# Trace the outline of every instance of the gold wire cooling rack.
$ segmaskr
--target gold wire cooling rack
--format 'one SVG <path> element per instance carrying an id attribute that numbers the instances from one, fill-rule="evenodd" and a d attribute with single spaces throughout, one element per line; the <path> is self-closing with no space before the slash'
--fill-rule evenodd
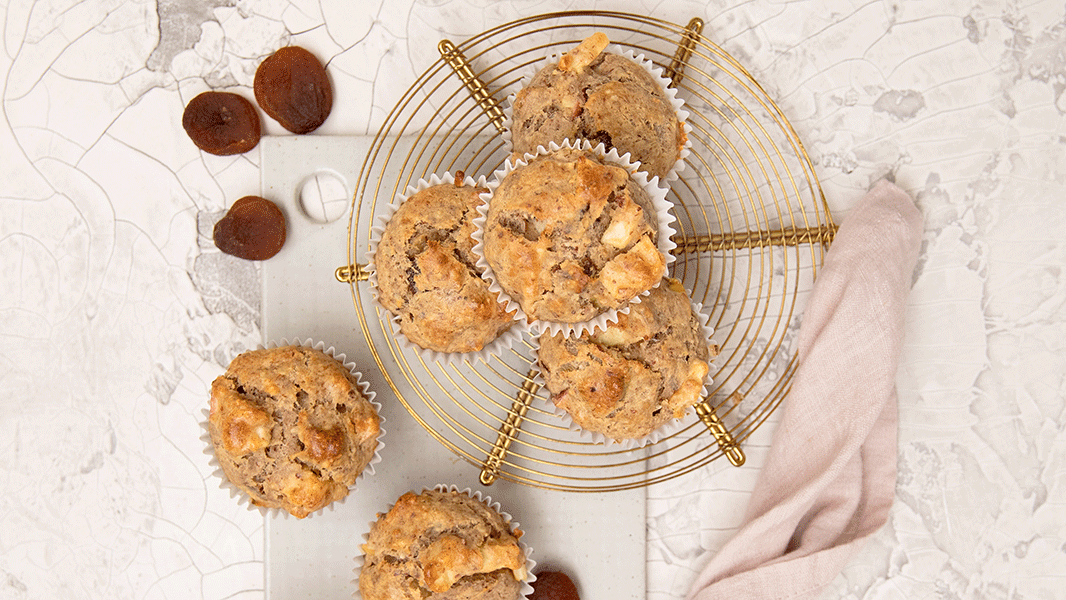
<path id="1" fill-rule="evenodd" d="M 737 467 L 745 463 L 744 443 L 784 400 L 797 364 L 792 347 L 800 300 L 808 290 L 836 230 L 810 160 L 791 125 L 767 93 L 740 63 L 704 36 L 699 18 L 683 26 L 645 16 L 601 11 L 581 11 L 532 16 L 501 25 L 457 44 L 444 39 L 438 46 L 441 56 L 416 80 L 384 120 L 364 161 L 356 185 L 349 231 L 349 263 L 336 269 L 337 280 L 350 284 L 358 319 L 382 374 L 412 417 L 443 445 L 479 470 L 484 486 L 500 479 L 562 491 L 602 492 L 642 487 L 682 476 L 723 457 Z M 551 54 L 564 52 L 595 31 L 604 31 L 614 44 L 633 49 L 663 68 L 689 110 L 691 154 L 668 196 L 676 208 L 677 247 L 673 273 L 708 311 L 720 352 L 712 368 L 714 384 L 680 432 L 640 450 L 588 442 L 562 424 L 536 382 L 532 340 L 527 338 L 507 352 L 486 361 L 448 365 L 430 363 L 396 344 L 390 319 L 371 305 L 362 263 L 376 210 L 419 179 L 448 171 L 489 178 L 507 157 L 501 106 Z"/>

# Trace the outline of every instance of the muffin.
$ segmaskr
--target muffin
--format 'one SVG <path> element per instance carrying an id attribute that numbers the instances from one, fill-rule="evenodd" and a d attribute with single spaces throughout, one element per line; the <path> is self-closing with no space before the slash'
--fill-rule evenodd
<path id="1" fill-rule="evenodd" d="M 551 146 L 551 151 L 518 163 L 499 180 L 490 198 L 481 227 L 482 243 L 479 249 L 490 272 L 485 274 L 522 308 L 528 320 L 571 324 L 585 322 L 609 310 L 617 310 L 658 283 L 665 273 L 667 257 L 658 246 L 661 216 L 647 191 L 626 168 L 605 160 L 585 144 L 582 148 Z"/>
<path id="2" fill-rule="evenodd" d="M 216 458 L 227 480 L 248 495 L 253 505 L 270 509 L 282 509 L 300 519 L 344 497 L 377 453 L 381 419 L 356 376 L 336 359 L 317 349 L 300 346 L 283 346 L 242 353 L 231 362 L 225 374 L 215 379 L 212 384 L 207 428 Z"/>
<path id="3" fill-rule="evenodd" d="M 553 141 L 560 143 L 565 139 L 586 139 L 618 150 L 619 154 L 630 153 L 632 161 L 641 162 L 641 168 L 653 176 L 664 178 L 674 169 L 687 143 L 685 128 L 676 108 L 680 103 L 666 93 L 663 79 L 656 77 L 644 66 L 620 54 L 605 51 L 609 38 L 597 32 L 554 63 L 543 68 L 514 96 L 510 109 L 510 133 L 514 152 L 521 156 Z"/>
<path id="4" fill-rule="evenodd" d="M 373 255 L 377 301 L 394 316 L 402 334 L 419 347 L 441 353 L 479 352 L 515 324 L 514 311 L 508 313 L 477 270 L 472 237 L 477 206 L 482 202 L 478 195 L 486 189 L 472 185 L 465 185 L 460 171 L 452 181 L 429 186 L 406 198 L 387 222 Z"/>
<path id="5" fill-rule="evenodd" d="M 687 409 L 699 401 L 712 356 L 706 333 L 687 293 L 678 280 L 668 278 L 606 329 L 573 337 L 543 334 L 539 340 L 538 362 L 541 375 L 555 405 L 566 412 L 579 427 L 614 440 L 629 440 L 643 438 L 673 419 L 682 418 Z"/>
<path id="6" fill-rule="evenodd" d="M 388 512 L 379 515 L 362 547 L 365 556 L 357 579 L 362 600 L 514 600 L 523 596 L 523 583 L 528 577 L 525 553 L 518 541 L 523 532 L 511 529 L 510 521 L 480 500 L 458 490 L 437 488 L 417 494 L 410 492 L 403 494 Z"/>

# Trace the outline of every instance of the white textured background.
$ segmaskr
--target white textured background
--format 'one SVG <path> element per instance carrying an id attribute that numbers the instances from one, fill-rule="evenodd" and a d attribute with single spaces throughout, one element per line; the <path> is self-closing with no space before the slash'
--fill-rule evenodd
<path id="1" fill-rule="evenodd" d="M 909 307 L 907 341 L 900 371 L 900 474 L 891 522 L 828 590 L 828 598 L 1066 599 L 1066 95 L 1066 10 L 1061 2 L 988 0 L 619 2 L 502 1 L 190 0 L 0 0 L 2 111 L 0 150 L 0 598 L 263 598 L 263 522 L 216 488 L 200 455 L 197 422 L 210 382 L 236 353 L 259 342 L 260 299 L 256 266 L 222 255 L 211 245 L 209 225 L 235 198 L 258 191 L 257 153 L 225 158 L 199 153 L 179 126 L 184 103 L 205 89 L 231 89 L 247 96 L 259 60 L 284 44 L 299 43 L 327 60 L 337 100 L 322 134 L 375 132 L 390 107 L 435 57 L 437 39 L 459 39 L 525 14 L 583 8 L 630 10 L 681 23 L 696 15 L 708 22 L 704 34 L 738 58 L 777 101 L 808 148 L 837 221 L 872 182 L 887 175 L 917 199 L 926 221 L 923 249 Z M 715 461 L 707 470 L 649 491 L 649 599 L 677 598 L 740 521 L 754 472 Z M 264 117 L 265 134 L 286 133 Z"/>

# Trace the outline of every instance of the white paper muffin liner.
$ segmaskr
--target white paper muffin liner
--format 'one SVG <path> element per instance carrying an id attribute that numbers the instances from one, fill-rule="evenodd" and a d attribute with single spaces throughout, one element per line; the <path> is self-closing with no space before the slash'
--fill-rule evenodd
<path id="1" fill-rule="evenodd" d="M 478 258 L 477 265 L 485 279 L 490 283 L 490 290 L 498 292 L 508 311 L 517 309 L 516 319 L 529 323 L 529 330 L 536 334 L 547 331 L 569 335 L 579 335 L 584 332 L 605 328 L 607 324 L 617 322 L 619 313 L 629 312 L 629 304 L 617 309 L 610 309 L 586 321 L 570 323 L 542 320 L 530 320 L 518 301 L 510 296 L 499 284 L 495 274 L 484 255 L 484 231 L 488 210 L 493 195 L 506 176 L 516 169 L 524 166 L 537 157 L 550 154 L 563 149 L 578 149 L 592 152 L 605 162 L 620 166 L 629 172 L 632 180 L 643 189 L 650 199 L 656 215 L 658 230 L 657 247 L 665 258 L 662 276 L 666 277 L 670 266 L 676 259 L 672 252 L 677 247 L 672 238 L 675 232 L 672 225 L 676 220 L 672 212 L 673 205 L 666 199 L 667 189 L 659 185 L 658 179 L 654 177 L 649 178 L 646 172 L 638 170 L 637 165 L 618 153 L 614 148 L 607 152 L 602 142 L 594 146 L 587 140 L 565 140 L 560 144 L 550 142 L 547 148 L 540 146 L 536 154 L 528 154 L 517 160 L 508 159 L 502 168 L 496 170 L 487 185 L 489 191 L 481 195 L 485 202 L 478 208 L 479 216 L 475 218 L 474 245 L 473 252 Z M 630 300 L 630 304 L 639 302 L 641 297 L 648 295 L 646 290 Z"/>
<path id="2" fill-rule="evenodd" d="M 438 484 L 432 487 L 424 487 L 419 494 L 431 489 L 442 492 L 455 492 L 466 495 L 479 501 L 501 515 L 503 519 L 509 526 L 512 533 L 520 529 L 519 523 L 513 520 L 510 514 L 502 510 L 501 505 L 479 491 L 470 488 L 460 489 L 456 485 Z M 533 592 L 532 583 L 537 579 L 533 572 L 537 563 L 532 558 L 532 549 L 519 538 L 518 543 L 525 558 L 526 577 L 522 582 L 519 592 L 523 599 Z M 353 600 L 363 600 L 359 587 L 359 582 L 361 570 L 365 563 L 365 554 L 361 550 L 361 546 L 354 559 L 353 578 L 352 582 L 354 589 L 352 596 Z M 377 520 L 370 522 L 366 532 L 362 536 L 364 543 L 369 539 L 370 531 Z M 393 508 L 394 503 L 388 506 L 381 514 L 387 513 Z"/>
<path id="3" fill-rule="evenodd" d="M 441 176 L 432 173 L 428 179 L 421 179 L 414 185 L 408 186 L 403 193 L 398 193 L 392 203 L 387 204 L 371 228 L 366 257 L 366 264 L 373 302 L 392 323 L 397 341 L 402 348 L 418 353 L 424 360 L 445 364 L 467 362 L 474 363 L 478 358 L 487 362 L 492 355 L 499 355 L 512 347 L 515 342 L 521 340 L 523 333 L 528 330 L 527 322 L 516 315 L 515 322 L 510 328 L 480 350 L 475 352 L 440 352 L 425 348 L 410 340 L 400 328 L 400 320 L 380 303 L 377 273 L 375 262 L 376 253 L 387 224 L 407 199 L 430 187 L 446 183 L 454 183 L 454 176 L 447 171 Z M 486 189 L 487 185 L 484 175 L 475 180 L 468 174 L 463 180 L 464 186 L 474 186 Z"/>
<path id="4" fill-rule="evenodd" d="M 209 423 L 210 409 L 202 409 L 204 419 L 201 424 L 202 433 L 200 438 L 205 447 L 203 453 L 209 457 L 209 464 L 213 469 L 212 475 L 219 480 L 219 489 L 228 490 L 231 498 L 236 497 L 239 505 L 245 505 L 247 509 L 275 518 L 297 519 L 285 509 L 264 507 L 253 504 L 250 496 L 229 480 L 217 459 L 214 445 L 210 437 Z M 290 341 L 283 339 L 278 342 L 270 341 L 265 345 L 259 344 L 255 350 L 269 349 L 288 346 L 296 346 L 315 349 L 333 358 L 343 365 L 357 380 L 357 385 L 363 395 L 374 408 L 379 418 L 379 426 L 385 422 L 385 418 L 381 415 L 381 404 L 375 401 L 376 394 L 371 390 L 368 382 L 364 381 L 354 362 L 347 362 L 345 354 L 337 352 L 333 346 L 326 348 L 324 342 L 315 342 L 310 339 Z M 338 505 L 343 504 L 356 488 L 360 480 L 375 473 L 375 465 L 381 461 L 380 453 L 384 446 L 382 439 L 385 435 L 385 429 L 381 426 L 374 454 L 369 462 L 349 488 L 349 493 L 343 498 L 337 500 L 318 510 L 308 514 L 305 518 L 310 518 L 327 510 L 333 511 Z"/>
<path id="5" fill-rule="evenodd" d="M 632 49 L 624 49 L 616 44 L 611 44 L 603 51 L 620 55 L 642 67 L 657 81 L 671 104 L 684 133 L 684 141 L 674 164 L 662 178 L 665 183 L 675 181 L 685 168 L 685 161 L 691 152 L 691 136 L 692 128 L 688 123 L 689 112 L 685 108 L 685 101 L 678 96 L 676 88 L 671 87 L 672 82 L 664 73 L 663 69 L 657 66 L 642 53 L 637 53 Z M 557 64 L 566 51 L 559 51 L 551 54 L 529 66 L 529 71 L 522 78 L 518 89 L 526 88 L 538 72 L 549 65 Z M 502 137 L 513 152 L 512 127 L 514 102 L 517 92 L 509 95 L 503 108 L 504 118 Z M 629 156 L 630 161 L 640 164 L 636 160 Z M 628 156 L 629 152 L 621 155 Z"/>
<path id="6" fill-rule="evenodd" d="M 557 406 L 549 395 L 547 402 L 551 411 L 563 421 L 571 431 L 578 433 L 582 440 L 593 443 L 617 446 L 627 450 L 636 449 L 655 444 L 677 433 L 691 424 L 695 411 L 689 406 L 682 418 L 673 418 L 643 437 L 639 438 L 615 439 L 598 432 L 585 429 L 575 422 L 569 412 Z M 701 328 L 703 338 L 708 344 L 708 373 L 705 377 L 700 393 L 701 398 L 706 397 L 713 382 L 711 374 L 714 370 L 714 356 L 709 356 L 714 345 L 711 339 L 714 331 L 710 323 L 710 318 L 701 303 L 692 302 L 692 308 Z M 541 371 L 539 360 L 535 361 L 536 371 L 533 379 L 547 392 L 546 382 Z M 539 336 L 532 342 L 535 356 L 539 353 L 540 344 Z"/>

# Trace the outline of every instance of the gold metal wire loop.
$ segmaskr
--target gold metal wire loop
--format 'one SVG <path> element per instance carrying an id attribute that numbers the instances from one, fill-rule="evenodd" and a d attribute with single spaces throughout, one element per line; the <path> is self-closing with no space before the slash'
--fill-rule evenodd
<path id="1" fill-rule="evenodd" d="M 358 264 L 349 264 L 337 268 L 334 273 L 337 281 L 343 283 L 352 283 L 360 281 L 367 281 L 369 278 L 369 272 L 365 270 L 364 265 Z"/>

